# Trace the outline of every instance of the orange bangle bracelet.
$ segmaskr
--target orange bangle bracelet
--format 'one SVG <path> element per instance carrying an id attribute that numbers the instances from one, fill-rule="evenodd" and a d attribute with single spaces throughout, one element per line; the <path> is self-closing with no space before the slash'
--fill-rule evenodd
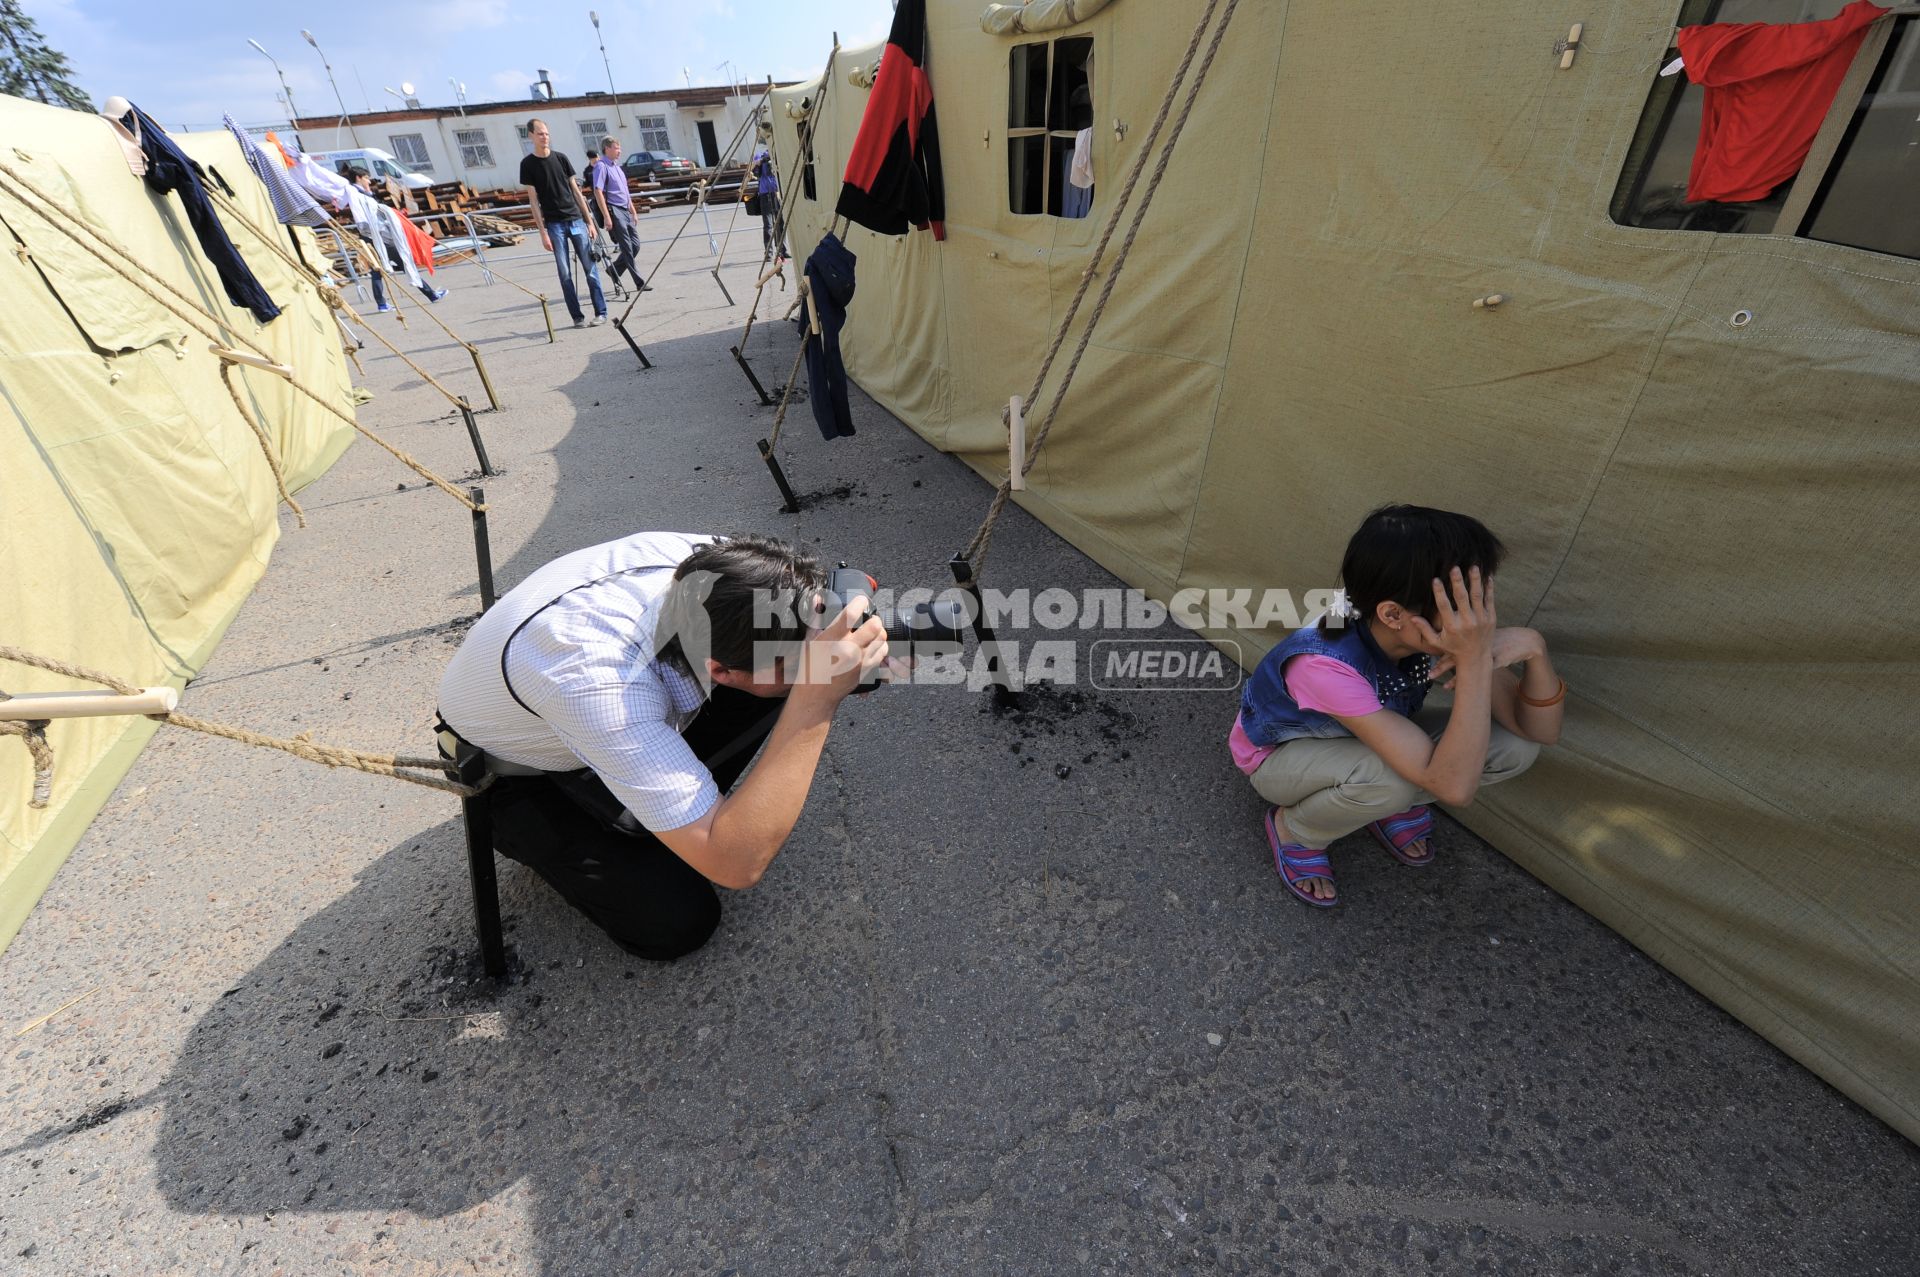
<path id="1" fill-rule="evenodd" d="M 1528 697 L 1523 690 L 1517 690 L 1518 698 L 1526 705 L 1537 708 L 1545 708 L 1560 704 L 1565 698 L 1567 687 L 1564 678 L 1560 678 L 1557 692 L 1549 698 L 1538 700 Z"/>

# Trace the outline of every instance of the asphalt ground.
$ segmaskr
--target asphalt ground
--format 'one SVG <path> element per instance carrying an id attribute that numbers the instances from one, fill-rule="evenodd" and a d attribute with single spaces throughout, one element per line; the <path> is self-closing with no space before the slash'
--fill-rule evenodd
<path id="1" fill-rule="evenodd" d="M 1225 756 L 1230 692 L 1101 692 L 1083 678 L 1009 711 L 967 685 L 889 688 L 843 707 L 799 827 L 761 885 L 732 895 L 712 943 L 675 965 L 628 958 L 519 865 L 500 862 L 513 978 L 497 988 L 479 976 L 457 804 L 445 795 L 179 731 L 163 730 L 124 781 L 0 963 L 0 1272 L 11 1274 L 413 1273 L 672 1274 L 1382 1273 L 1912 1274 L 1920 1270 L 1920 1159 L 1915 1148 L 1451 821 L 1440 820 L 1437 865 L 1414 872 L 1354 838 L 1333 849 L 1344 905 L 1310 911 L 1281 889 L 1260 830 L 1261 804 Z M 485 480 L 501 589 L 554 555 L 644 528 L 778 533 L 900 585 L 937 585 L 990 499 L 988 484 L 856 394 L 857 439 L 825 443 L 799 410 L 781 445 L 806 510 L 786 516 L 753 445 L 771 423 L 730 358 L 759 267 L 755 226 L 732 240 L 723 302 L 701 239 L 678 247 L 631 323 L 656 368 L 645 373 L 611 326 L 547 336 L 530 297 L 459 265 L 440 313 L 482 349 L 505 406 L 479 418 L 500 476 Z M 286 529 L 266 577 L 183 703 L 195 715 L 362 747 L 425 752 L 439 674 L 478 607 L 468 512 L 363 442 L 301 496 L 312 526 Z M 369 344 L 367 423 L 451 478 L 475 469 L 462 423 L 436 391 Z M 1017 508 L 996 537 L 990 580 L 1001 588 L 1111 588 L 1117 582 Z M 482 398 L 466 354 L 428 324 L 372 319 L 457 390 Z M 765 325 L 749 346 L 762 379 L 778 385 L 796 349 L 792 325 Z M 501 265 L 529 287 L 554 291 L 547 263 Z"/>

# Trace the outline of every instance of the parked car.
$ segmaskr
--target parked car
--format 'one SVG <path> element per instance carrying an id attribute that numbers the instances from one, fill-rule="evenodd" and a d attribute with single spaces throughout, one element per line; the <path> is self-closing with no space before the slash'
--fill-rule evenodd
<path id="1" fill-rule="evenodd" d="M 692 161 L 665 151 L 640 150 L 629 153 L 622 161 L 622 170 L 630 182 L 643 182 L 682 178 L 692 179 L 698 168 Z"/>
<path id="2" fill-rule="evenodd" d="M 408 171 L 388 152 L 375 148 L 358 148 L 315 153 L 313 158 L 327 168 L 337 172 L 341 164 L 368 171 L 377 181 L 384 179 L 395 181 L 408 190 L 425 189 L 433 184 L 431 177 Z"/>

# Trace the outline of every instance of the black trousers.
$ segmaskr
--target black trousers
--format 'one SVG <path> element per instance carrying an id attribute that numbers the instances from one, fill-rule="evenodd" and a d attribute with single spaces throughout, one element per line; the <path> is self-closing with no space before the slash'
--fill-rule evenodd
<path id="1" fill-rule="evenodd" d="M 780 209 L 778 192 L 765 192 L 758 196 L 763 226 L 763 261 L 772 261 L 780 247 L 776 230 L 779 221 Z"/>
<path id="2" fill-rule="evenodd" d="M 491 788 L 496 850 L 532 869 L 627 952 L 646 959 L 669 961 L 700 948 L 717 928 L 722 910 L 715 887 L 650 833 L 618 818 L 625 809 L 593 772 L 587 771 L 554 775 L 499 777 Z M 729 792 L 769 734 L 783 702 L 719 686 L 682 736 L 703 762 L 728 754 L 711 768 L 721 792 Z"/>

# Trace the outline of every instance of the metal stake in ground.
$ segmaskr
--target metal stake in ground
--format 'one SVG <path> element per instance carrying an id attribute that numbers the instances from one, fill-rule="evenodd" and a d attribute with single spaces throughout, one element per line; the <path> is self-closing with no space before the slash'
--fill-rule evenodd
<path id="1" fill-rule="evenodd" d="M 745 374 L 763 406 L 770 406 L 775 402 L 764 388 L 738 346 L 732 346 L 730 352 Z"/>
<path id="2" fill-rule="evenodd" d="M 471 406 L 464 399 L 459 405 L 482 475 L 489 477 L 495 477 L 500 473 L 492 468 Z"/>
<path id="3" fill-rule="evenodd" d="M 502 407 L 478 348 L 470 343 L 466 343 L 492 410 L 497 411 Z"/>
<path id="4" fill-rule="evenodd" d="M 473 505 L 472 516 L 478 579 L 483 613 L 491 608 L 496 599 L 491 557 L 490 540 L 488 532 L 484 488 L 474 487 L 468 490 Z"/>
<path id="5" fill-rule="evenodd" d="M 463 743 L 456 748 L 457 780 L 478 792 L 461 799 L 476 925 L 485 974 L 499 980 L 506 970 L 493 841 L 492 794 L 483 790 L 486 777 L 484 752 Z"/>
<path id="6" fill-rule="evenodd" d="M 949 567 L 957 585 L 970 596 L 973 607 L 972 627 L 991 678 L 995 703 L 1004 705 L 1010 702 L 1011 692 L 1006 663 L 988 619 L 979 583 L 963 551 L 950 558 Z"/>
<path id="7" fill-rule="evenodd" d="M 768 439 L 761 439 L 757 446 L 775 481 L 783 497 L 784 507 L 785 512 L 797 514 L 801 508 Z"/>
<path id="8" fill-rule="evenodd" d="M 625 326 L 623 317 L 612 320 L 613 324 L 641 362 L 643 370 L 651 370 L 653 366 L 643 350 L 628 332 Z"/>

